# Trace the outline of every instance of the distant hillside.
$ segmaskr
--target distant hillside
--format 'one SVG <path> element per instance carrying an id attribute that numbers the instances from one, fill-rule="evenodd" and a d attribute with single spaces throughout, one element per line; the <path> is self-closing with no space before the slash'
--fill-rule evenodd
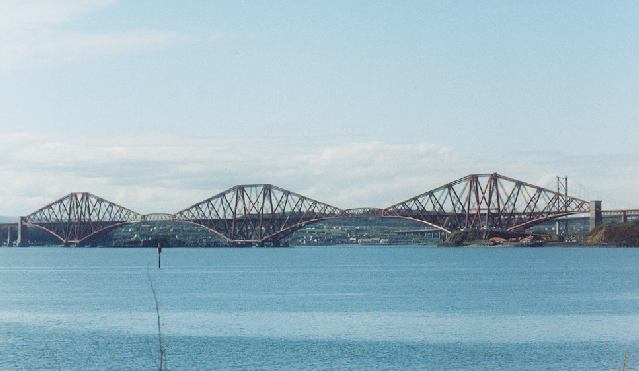
<path id="1" fill-rule="evenodd" d="M 16 223 L 18 219 L 17 217 L 12 217 L 0 216 L 0 223 Z"/>
<path id="2" fill-rule="evenodd" d="M 589 245 L 600 245 L 623 246 L 639 246 L 639 222 L 633 222 L 631 223 L 614 223 L 601 225 L 594 229 L 585 239 L 585 243 Z"/>

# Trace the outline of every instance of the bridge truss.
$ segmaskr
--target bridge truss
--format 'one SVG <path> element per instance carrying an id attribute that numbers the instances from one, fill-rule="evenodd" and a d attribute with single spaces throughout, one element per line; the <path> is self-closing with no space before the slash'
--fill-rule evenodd
<path id="1" fill-rule="evenodd" d="M 122 225 L 133 223 L 141 220 L 141 215 L 128 209 L 87 192 L 72 193 L 57 200 L 29 215 L 21 218 L 20 224 L 36 227 L 44 230 L 56 237 L 64 244 L 81 244 L 99 234 Z"/>
<path id="2" fill-rule="evenodd" d="M 472 174 L 384 209 L 384 215 L 406 218 L 420 221 L 447 232 L 468 229 L 486 229 L 512 231 L 521 230 L 548 220 L 570 215 L 590 212 L 589 202 L 498 174 Z"/>
<path id="3" fill-rule="evenodd" d="M 292 232 L 309 224 L 341 216 L 343 211 L 338 208 L 312 199 L 270 184 L 254 184 L 252 185 L 238 185 L 210 198 L 179 212 L 175 216 L 175 220 L 180 220 L 201 226 L 217 234 L 233 244 L 252 244 L 277 243 Z"/>
<path id="4" fill-rule="evenodd" d="M 449 233 L 455 230 L 480 229 L 507 231 L 518 231 L 554 218 L 590 212 L 589 202 L 498 174 L 472 174 L 404 201 L 382 209 L 375 208 L 341 209 L 288 190 L 269 184 L 238 185 L 174 214 L 156 214 L 142 215 L 92 194 L 84 192 L 70 194 L 21 219 L 20 225 L 29 225 L 44 229 L 66 244 L 82 244 L 104 232 L 122 225 L 139 222 L 170 221 L 181 221 L 202 227 L 236 245 L 262 244 L 278 244 L 295 231 L 313 223 L 336 218 L 359 218 L 382 217 L 401 218 L 416 221 Z"/>

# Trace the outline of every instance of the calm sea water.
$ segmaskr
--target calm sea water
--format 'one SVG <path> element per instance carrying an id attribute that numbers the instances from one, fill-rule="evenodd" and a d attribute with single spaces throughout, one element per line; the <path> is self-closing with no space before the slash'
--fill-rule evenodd
<path id="1" fill-rule="evenodd" d="M 510 248 L 320 247 L 279 249 L 163 249 L 163 269 L 157 271 L 155 249 L 0 248 L 0 369 L 150 369 L 156 367 L 158 336 L 154 303 L 147 272 L 157 290 L 168 366 L 174 369 L 620 369 L 626 351 L 630 366 L 639 367 L 639 249 Z"/>

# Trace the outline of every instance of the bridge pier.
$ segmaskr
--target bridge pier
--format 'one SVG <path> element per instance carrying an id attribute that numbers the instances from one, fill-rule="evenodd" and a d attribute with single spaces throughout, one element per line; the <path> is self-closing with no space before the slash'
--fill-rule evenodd
<path id="1" fill-rule="evenodd" d="M 17 228 L 17 237 L 15 245 L 18 246 L 23 246 L 25 242 L 26 232 L 25 221 L 25 217 L 20 217 L 18 221 Z"/>
<path id="2" fill-rule="evenodd" d="M 602 208 L 601 206 L 602 202 L 598 200 L 596 201 L 590 201 L 590 231 L 594 230 L 597 226 L 601 225 L 603 220 L 602 215 Z"/>
<path id="3" fill-rule="evenodd" d="M 621 223 L 627 223 L 628 220 L 627 215 L 627 211 L 623 210 L 625 211 L 622 211 L 621 218 Z"/>

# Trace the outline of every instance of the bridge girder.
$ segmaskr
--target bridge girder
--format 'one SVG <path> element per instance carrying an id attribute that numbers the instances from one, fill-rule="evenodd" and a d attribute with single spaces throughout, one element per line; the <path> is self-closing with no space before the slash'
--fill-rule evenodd
<path id="1" fill-rule="evenodd" d="M 399 203 L 393 205 L 385 209 L 385 215 L 390 216 L 396 215 L 426 221 L 447 230 L 482 229 L 491 229 L 512 231 L 519 230 L 559 217 L 590 212 L 589 202 L 548 189 L 501 175 L 497 173 L 491 174 L 472 174 Z"/>
<path id="2" fill-rule="evenodd" d="M 315 200 L 285 189 L 269 184 L 252 184 L 250 185 L 238 185 L 194 205 L 175 214 L 175 220 L 187 222 L 201 226 L 219 235 L 231 243 L 240 244 L 260 244 L 279 241 L 293 231 L 302 228 L 307 225 L 339 216 L 343 213 L 341 209 Z"/>
<path id="3" fill-rule="evenodd" d="M 511 231 L 523 229 L 559 217 L 590 212 L 589 202 L 494 173 L 490 174 L 472 174 L 383 209 L 373 208 L 341 209 L 288 190 L 269 184 L 238 185 L 174 214 L 156 214 L 142 215 L 116 204 L 86 192 L 72 193 L 21 219 L 21 223 L 44 229 L 66 244 L 81 244 L 100 234 L 123 225 L 139 222 L 154 221 L 180 221 L 200 226 L 223 238 L 231 244 L 262 244 L 279 242 L 295 231 L 314 223 L 332 219 L 370 217 L 399 218 L 419 222 L 448 233 L 462 229 L 487 229 Z"/>
<path id="4" fill-rule="evenodd" d="M 42 229 L 59 239 L 63 244 L 81 244 L 102 233 L 120 226 L 140 221 L 142 216 L 133 211 L 87 192 L 76 192 L 65 196 L 20 219 L 20 223 Z"/>

